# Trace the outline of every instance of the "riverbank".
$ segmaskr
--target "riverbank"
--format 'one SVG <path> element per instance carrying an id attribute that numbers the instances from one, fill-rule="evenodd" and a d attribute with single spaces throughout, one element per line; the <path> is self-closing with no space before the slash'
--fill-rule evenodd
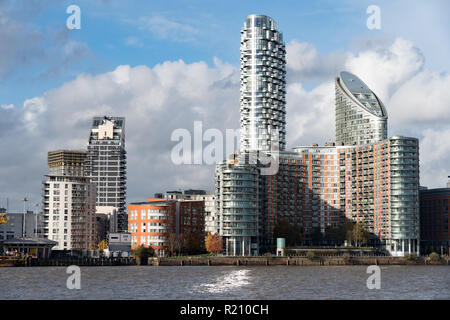
<path id="1" fill-rule="evenodd" d="M 41 259 L 29 257 L 24 258 L 20 258 L 0 259 L 0 267 L 27 267 L 50 266 L 68 266 L 72 265 L 83 266 L 119 266 L 136 265 L 136 258 L 105 258 L 71 257 L 63 258 Z"/>
<path id="2" fill-rule="evenodd" d="M 335 266 L 358 265 L 450 265 L 450 261 L 443 259 L 436 261 L 431 260 L 427 258 L 419 258 L 416 260 L 411 260 L 395 257 L 352 257 L 348 258 L 338 257 L 317 257 L 310 259 L 303 257 L 264 257 L 188 257 L 184 258 L 180 257 L 174 258 L 148 258 L 148 265 L 155 266 L 244 266 L 275 266 L 279 265 L 294 266 Z"/>
<path id="3" fill-rule="evenodd" d="M 205 256 L 201 257 L 168 257 L 166 258 L 154 257 L 146 259 L 124 258 L 96 258 L 76 257 L 53 259 L 20 258 L 12 259 L 0 263 L 0 267 L 27 267 L 50 266 L 68 266 L 72 265 L 83 266 L 128 266 L 137 265 L 160 266 L 278 266 L 282 265 L 287 266 L 343 266 L 366 265 L 450 265 L 450 260 L 446 259 L 442 259 L 438 261 L 434 261 L 428 258 L 420 257 L 416 260 L 412 260 L 396 257 L 370 256 L 353 256 L 349 257 L 335 256 L 326 257 L 321 256 L 310 259 L 305 257 L 269 257 L 265 256 L 255 257 L 238 257 L 216 256 Z"/>

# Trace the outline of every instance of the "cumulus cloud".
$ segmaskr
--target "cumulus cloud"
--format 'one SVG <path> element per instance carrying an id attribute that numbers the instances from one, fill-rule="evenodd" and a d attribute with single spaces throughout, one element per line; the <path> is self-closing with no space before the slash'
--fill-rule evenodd
<path id="1" fill-rule="evenodd" d="M 442 129 L 438 128 L 427 128 L 421 132 L 422 137 L 420 140 L 420 168 L 421 184 L 425 186 L 438 187 L 445 187 L 445 183 L 447 182 L 447 176 L 450 175 L 450 167 L 448 154 L 450 154 L 450 126 Z"/>
<path id="2" fill-rule="evenodd" d="M 174 129 L 185 128 L 193 134 L 194 120 L 203 121 L 203 129 L 216 128 L 222 131 L 239 128 L 239 70 L 234 66 L 214 58 L 214 65 L 210 67 L 204 62 L 187 64 L 182 61 L 168 61 L 151 67 L 122 65 L 109 72 L 94 76 L 88 73 L 80 74 L 72 81 L 25 101 L 22 108 L 0 108 L 0 148 L 8 151 L 8 157 L 0 158 L 0 188 L 3 192 L 1 196 L 19 199 L 25 195 L 34 195 L 35 201 L 40 201 L 40 182 L 47 171 L 46 164 L 47 151 L 62 148 L 82 149 L 86 147 L 92 117 L 102 115 L 126 116 L 126 146 L 128 154 L 128 201 L 142 200 L 156 192 L 182 188 L 213 188 L 214 165 L 174 165 L 170 158 L 172 147 L 177 143 L 169 140 Z M 346 69 L 356 74 L 380 96 L 387 107 L 390 126 L 390 135 L 399 134 L 414 136 L 420 138 L 421 156 L 421 183 L 432 187 L 439 187 L 450 170 L 450 164 L 446 157 L 450 149 L 450 127 L 448 123 L 450 101 L 449 92 L 449 76 L 431 71 L 425 67 L 425 61 L 419 50 L 409 41 L 397 39 L 386 45 L 353 53 L 349 52 L 322 56 L 312 45 L 292 41 L 288 47 L 288 73 L 292 74 L 287 87 L 287 142 L 289 147 L 334 141 L 334 78 L 340 70 Z M 308 75 L 318 71 L 320 83 L 310 90 L 304 84 Z"/>
<path id="3" fill-rule="evenodd" d="M 450 74 L 440 74 L 426 69 L 410 78 L 393 94 L 389 101 L 392 121 L 399 126 L 426 126 L 435 127 L 448 125 L 450 120 Z"/>
<path id="4" fill-rule="evenodd" d="M 292 147 L 302 145 L 310 145 L 314 143 L 322 144 L 329 141 L 334 141 L 334 82 L 326 82 L 309 91 L 305 90 L 299 82 L 288 85 L 287 92 L 287 129 L 287 137 L 288 147 Z"/>
<path id="5" fill-rule="evenodd" d="M 8 104 L 10 105 L 2 104 L 4 105 L 0 105 L 0 108 L 6 110 L 15 108 L 14 107 L 14 105 L 12 104 Z"/>
<path id="6" fill-rule="evenodd" d="M 346 70 L 356 74 L 371 88 L 376 88 L 375 92 L 382 100 L 386 100 L 401 86 L 408 80 L 422 70 L 425 60 L 419 49 L 415 47 L 412 42 L 401 38 L 396 38 L 390 46 L 370 48 L 355 55 L 348 56 L 344 66 Z"/>
<path id="7" fill-rule="evenodd" d="M 349 53 L 339 52 L 333 52 L 327 55 L 320 55 L 314 45 L 306 42 L 300 42 L 294 39 L 289 42 L 286 47 L 287 54 L 286 58 L 288 69 L 288 80 L 293 81 L 303 81 L 320 80 L 320 81 L 332 79 L 336 74 L 342 68 Z"/>
<path id="8" fill-rule="evenodd" d="M 89 74 L 81 74 L 74 80 L 66 83 L 62 86 L 46 92 L 41 96 L 26 100 L 21 109 L 1 110 L 1 122 L 14 123 L 13 129 L 0 127 L 0 149 L 9 150 L 7 158 L 15 161 L 0 159 L 0 177 L 1 202 L 7 196 L 18 200 L 26 194 L 38 202 L 41 188 L 40 182 L 48 171 L 46 167 L 46 155 L 47 151 L 63 148 L 86 149 L 92 117 L 104 115 L 126 116 L 126 147 L 128 154 L 128 200 L 133 201 L 144 199 L 156 192 L 179 188 L 203 188 L 212 189 L 214 165 L 174 165 L 171 160 L 171 149 L 177 143 L 170 140 L 171 134 L 176 128 L 186 128 L 193 135 L 194 121 L 203 121 L 203 132 L 209 128 L 216 128 L 224 132 L 226 128 L 237 128 L 239 124 L 239 73 L 234 67 L 215 59 L 216 64 L 212 67 L 203 62 L 187 64 L 182 61 L 165 62 L 154 67 L 122 65 L 110 72 L 93 76 Z"/>
<path id="9" fill-rule="evenodd" d="M 288 54 L 288 72 L 294 73 L 288 86 L 287 102 L 288 145 L 306 145 L 314 142 L 323 143 L 334 138 L 334 84 L 331 77 L 326 75 L 336 69 L 334 77 L 342 70 L 350 71 L 362 79 L 381 99 L 386 106 L 389 118 L 389 136 L 397 134 L 416 137 L 420 139 L 421 183 L 433 187 L 443 186 L 447 175 L 450 173 L 450 163 L 447 156 L 450 146 L 450 75 L 429 70 L 426 66 L 423 54 L 412 42 L 401 38 L 388 41 L 369 42 L 360 52 L 340 55 L 340 59 L 333 60 L 329 56 L 321 57 L 312 44 L 293 41 L 287 46 Z M 324 76 L 324 82 L 311 90 L 305 90 L 302 84 L 304 78 L 308 78 L 309 72 Z"/>

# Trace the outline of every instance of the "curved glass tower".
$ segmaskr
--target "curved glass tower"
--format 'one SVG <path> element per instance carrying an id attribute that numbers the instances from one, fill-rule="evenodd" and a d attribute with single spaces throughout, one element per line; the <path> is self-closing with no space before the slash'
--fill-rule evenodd
<path id="1" fill-rule="evenodd" d="M 343 71 L 335 81 L 336 93 L 336 117 L 335 121 L 336 131 L 336 145 L 363 145 L 378 142 L 387 139 L 387 112 L 381 100 L 358 77 L 348 72 Z"/>
<path id="2" fill-rule="evenodd" d="M 220 235 L 223 236 L 226 255 L 238 256 L 255 255 L 258 253 L 259 189 L 259 175 L 258 170 L 255 166 L 242 164 L 237 159 L 225 161 L 217 165 L 215 176 L 216 206 L 216 210 L 218 214 L 220 230 Z"/>
<path id="3" fill-rule="evenodd" d="M 285 57 L 286 52 L 282 34 L 278 29 L 276 22 L 272 18 L 262 15 L 248 15 L 241 33 L 241 60 L 240 119 L 241 151 L 252 150 L 271 151 L 271 137 L 274 131 L 278 131 L 279 149 L 284 151 L 285 145 L 285 96 L 286 92 L 285 69 L 286 62 Z"/>

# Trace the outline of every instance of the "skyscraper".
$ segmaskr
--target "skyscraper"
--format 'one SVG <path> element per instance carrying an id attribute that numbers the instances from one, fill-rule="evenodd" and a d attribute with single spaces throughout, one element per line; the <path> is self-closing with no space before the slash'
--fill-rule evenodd
<path id="1" fill-rule="evenodd" d="M 381 100 L 356 76 L 348 72 L 342 71 L 335 81 L 336 99 L 336 106 L 335 110 L 336 114 L 335 122 L 336 140 L 336 145 L 359 145 L 379 142 L 383 140 L 387 139 L 387 112 Z"/>
<path id="2" fill-rule="evenodd" d="M 260 150 L 267 151 L 271 149 L 271 138 L 277 131 L 280 150 L 285 149 L 285 96 L 286 92 L 285 83 L 285 56 L 286 52 L 282 34 L 278 29 L 276 22 L 272 18 L 262 15 L 248 15 L 241 33 L 241 59 L 240 120 L 241 150 Z"/>
<path id="3" fill-rule="evenodd" d="M 91 129 L 89 140 L 87 160 L 87 168 L 92 179 L 97 185 L 97 214 L 104 214 L 109 216 L 117 214 L 117 232 L 127 232 L 128 228 L 127 224 L 126 203 L 126 162 L 125 139 L 125 117 L 94 117 Z"/>
<path id="4" fill-rule="evenodd" d="M 241 147 L 238 153 L 217 164 L 215 175 L 216 207 L 220 235 L 224 238 L 224 248 L 227 255 L 254 255 L 269 249 L 275 244 L 277 227 L 287 222 L 303 234 L 304 243 L 318 242 L 312 238 L 318 232 L 330 235 L 348 222 L 357 223 L 364 226 L 371 235 L 370 244 L 382 247 L 397 256 L 419 252 L 419 222 L 418 199 L 419 171 L 419 144 L 416 138 L 396 136 L 387 139 L 387 111 L 379 99 L 356 75 L 342 71 L 336 81 L 336 143 L 328 143 L 324 146 L 313 145 L 296 147 L 293 151 L 284 151 L 285 119 L 284 97 L 285 93 L 284 68 L 284 50 L 281 35 L 272 19 L 264 16 L 252 15 L 247 18 L 242 33 L 241 56 Z M 269 131 L 278 129 L 280 150 L 274 158 L 278 162 L 277 171 L 272 174 L 263 174 L 264 161 L 250 161 L 254 150 L 270 153 L 274 140 L 270 140 Z M 267 35 L 276 40 L 267 41 Z M 269 60 L 273 55 L 279 58 Z"/>

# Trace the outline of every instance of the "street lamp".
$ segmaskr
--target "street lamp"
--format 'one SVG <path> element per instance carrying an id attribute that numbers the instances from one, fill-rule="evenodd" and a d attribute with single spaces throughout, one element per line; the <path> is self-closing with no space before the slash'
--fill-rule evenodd
<path id="1" fill-rule="evenodd" d="M 25 225 L 26 219 L 25 221 L 26 217 L 26 202 L 29 200 L 25 197 L 23 200 L 24 204 L 23 219 L 22 237 L 23 238 L 25 238 Z"/>
<path id="2" fill-rule="evenodd" d="M 35 237 L 38 238 L 38 215 L 39 205 L 41 204 L 37 203 L 35 205 L 36 209 L 35 214 Z"/>

